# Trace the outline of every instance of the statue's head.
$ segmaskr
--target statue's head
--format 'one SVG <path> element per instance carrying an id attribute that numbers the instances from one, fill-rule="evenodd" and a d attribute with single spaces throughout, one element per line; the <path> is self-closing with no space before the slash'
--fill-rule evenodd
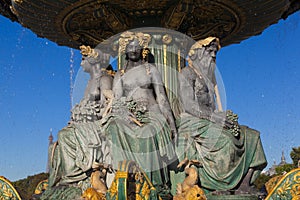
<path id="1" fill-rule="evenodd" d="M 142 51 L 143 47 L 139 44 L 139 42 L 137 38 L 132 39 L 134 40 L 129 41 L 129 42 L 126 47 L 125 50 L 125 55 L 126 55 L 125 59 L 127 60 L 131 60 L 136 62 L 137 61 L 141 59 L 142 57 Z"/>
<path id="2" fill-rule="evenodd" d="M 128 32 L 125 32 L 120 35 L 119 44 L 119 49 L 120 53 L 125 53 L 127 61 L 128 60 L 137 61 L 141 59 L 142 57 L 142 52 L 143 48 L 147 48 L 148 45 L 151 39 L 151 37 L 149 34 L 145 34 L 140 32 L 136 33 L 127 31 Z"/>
<path id="3" fill-rule="evenodd" d="M 189 54 L 189 58 L 192 60 L 194 60 L 204 55 L 208 55 L 215 59 L 217 51 L 221 48 L 219 39 L 216 37 L 210 37 L 203 39 L 196 42 L 190 49 Z M 203 53 L 206 52 L 206 54 Z"/>
<path id="4" fill-rule="evenodd" d="M 97 49 L 93 49 L 89 46 L 85 46 L 84 45 L 80 46 L 82 56 L 82 60 L 81 65 L 82 66 L 84 71 L 86 72 L 90 72 L 91 68 L 97 64 L 101 64 L 100 65 L 99 67 L 104 68 L 106 68 L 109 64 L 110 55 L 101 51 L 102 50 Z"/>

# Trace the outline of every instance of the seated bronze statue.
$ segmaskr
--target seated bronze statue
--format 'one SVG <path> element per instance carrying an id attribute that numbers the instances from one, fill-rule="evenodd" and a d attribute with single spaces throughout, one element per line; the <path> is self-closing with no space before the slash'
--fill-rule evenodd
<path id="1" fill-rule="evenodd" d="M 189 54 L 189 66 L 183 69 L 179 76 L 180 82 L 180 97 L 182 105 L 182 112 L 176 122 L 179 136 L 179 142 L 176 151 L 180 161 L 191 160 L 198 161 L 199 165 L 197 168 L 200 182 L 200 187 L 209 191 L 233 191 L 237 194 L 242 193 L 252 193 L 250 186 L 267 163 L 261 143 L 259 132 L 250 128 L 237 124 L 237 116 L 230 112 L 218 112 L 215 107 L 216 96 L 215 91 L 216 82 L 214 77 L 215 59 L 216 53 L 219 48 L 219 44 L 218 39 L 213 37 L 200 41 L 193 45 Z M 183 172 L 181 176 L 177 174 L 177 179 L 182 179 Z"/>
<path id="2" fill-rule="evenodd" d="M 84 96 L 80 103 L 73 108 L 70 122 L 68 126 L 59 131 L 58 136 L 58 140 L 52 151 L 52 159 L 50 165 L 49 187 L 68 185 L 75 185 L 86 180 L 90 177 L 94 167 L 101 163 L 109 163 L 109 151 L 103 131 L 99 121 L 101 118 L 106 107 L 105 97 L 103 92 L 112 89 L 112 76 L 104 69 L 108 66 L 109 56 L 99 50 L 84 46 L 81 46 L 82 60 L 81 65 L 84 71 L 90 74 L 90 79 L 87 85 Z M 89 187 L 89 181 L 85 181 L 87 185 L 82 187 Z"/>
<path id="3" fill-rule="evenodd" d="M 116 166 L 119 161 L 126 160 L 133 160 L 143 169 L 157 190 L 161 193 L 164 191 L 168 194 L 170 186 L 168 165 L 176 159 L 175 153 L 172 140 L 173 136 L 176 135 L 176 128 L 175 123 L 160 74 L 155 66 L 145 61 L 146 55 L 143 51 L 142 43 L 144 39 L 142 33 L 133 33 L 127 32 L 121 35 L 119 43 L 124 44 L 124 48 L 126 56 L 126 63 L 124 67 L 115 74 L 113 85 L 114 99 L 112 108 L 112 112 L 108 115 L 104 125 L 107 136 L 111 142 L 113 166 Z"/>

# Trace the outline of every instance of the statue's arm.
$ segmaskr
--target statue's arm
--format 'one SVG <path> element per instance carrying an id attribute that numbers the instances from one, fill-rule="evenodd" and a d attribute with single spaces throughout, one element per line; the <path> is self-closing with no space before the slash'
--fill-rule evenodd
<path id="1" fill-rule="evenodd" d="M 112 88 L 114 94 L 114 98 L 116 99 L 120 99 L 123 95 L 123 89 L 121 77 L 121 72 L 119 71 L 115 74 L 114 78 Z"/>
<path id="2" fill-rule="evenodd" d="M 99 87 L 100 91 L 100 105 L 105 105 L 105 100 L 106 98 L 103 92 L 106 90 L 112 90 L 113 79 L 112 78 L 110 75 L 103 75 L 100 79 Z"/>
<path id="3" fill-rule="evenodd" d="M 162 113 L 166 118 L 170 126 L 172 133 L 171 139 L 172 138 L 177 138 L 177 131 L 175 123 L 175 121 L 169 102 L 166 94 L 164 85 L 162 81 L 161 76 L 159 72 L 155 66 L 151 66 L 152 83 L 153 85 L 154 91 L 156 96 L 156 100 Z"/>
<path id="4" fill-rule="evenodd" d="M 199 117 L 201 113 L 200 107 L 196 99 L 195 98 L 195 94 L 193 80 L 194 79 L 193 75 L 189 73 L 187 69 L 186 70 L 182 70 L 178 77 L 179 81 L 179 92 L 181 101 L 183 105 L 184 111 L 185 112 L 197 117 Z"/>

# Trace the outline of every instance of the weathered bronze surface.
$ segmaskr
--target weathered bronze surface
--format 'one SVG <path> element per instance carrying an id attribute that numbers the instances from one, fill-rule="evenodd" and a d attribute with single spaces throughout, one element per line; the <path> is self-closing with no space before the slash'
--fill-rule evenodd
<path id="1" fill-rule="evenodd" d="M 219 37 L 222 46 L 240 42 L 245 39 L 254 35 L 260 34 L 263 30 L 280 19 L 288 17 L 288 15 L 299 10 L 300 0 L 294 0 L 213 0 L 154 0 L 150 2 L 141 0 L 126 0 L 128 1 L 116 0 L 111 1 L 105 0 L 38 0 L 0 0 L 0 13 L 14 21 L 17 21 L 34 32 L 40 37 L 46 38 L 55 42 L 59 45 L 63 45 L 78 48 L 81 44 L 95 46 L 100 42 L 116 34 L 132 28 L 150 26 L 170 28 L 186 34 L 196 40 L 211 36 Z"/>

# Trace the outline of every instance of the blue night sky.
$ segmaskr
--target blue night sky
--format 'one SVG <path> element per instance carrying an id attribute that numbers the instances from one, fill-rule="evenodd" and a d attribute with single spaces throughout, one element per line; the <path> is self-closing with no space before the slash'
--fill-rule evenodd
<path id="1" fill-rule="evenodd" d="M 13 181 L 45 171 L 47 163 L 48 136 L 52 127 L 55 141 L 58 132 L 68 123 L 70 112 L 70 66 L 73 65 L 75 73 L 79 70 L 81 57 L 78 50 L 72 50 L 66 47 L 61 47 L 48 40 L 39 38 L 29 30 L 1 16 L 0 17 L 0 111 L 0 174 Z M 239 44 L 231 45 L 220 50 L 217 57 L 217 64 L 223 80 L 226 92 L 226 107 L 238 114 L 240 123 L 260 131 L 263 144 L 270 168 L 274 161 L 279 162 L 283 150 L 288 162 L 292 162 L 289 156 L 291 148 L 300 146 L 300 66 L 299 62 L 300 54 L 300 14 L 299 12 L 269 27 L 260 35 L 246 40 Z M 73 51 L 75 56 L 71 56 Z"/>

